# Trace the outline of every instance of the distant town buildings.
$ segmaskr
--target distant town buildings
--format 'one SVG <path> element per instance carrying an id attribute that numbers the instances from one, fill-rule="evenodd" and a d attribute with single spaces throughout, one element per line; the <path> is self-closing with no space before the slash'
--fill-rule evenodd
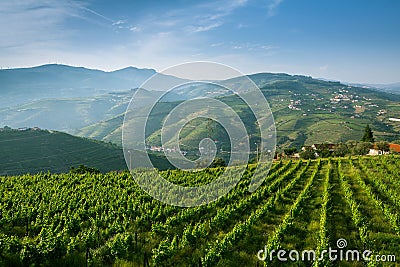
<path id="1" fill-rule="evenodd" d="M 303 146 L 300 151 L 314 151 L 316 159 L 318 156 L 319 158 L 319 156 L 318 152 L 324 150 L 329 150 L 329 152 L 335 152 L 335 150 L 340 146 L 337 144 L 326 143 L 322 144 L 314 144 L 310 146 Z M 378 155 L 386 155 L 392 153 L 400 153 L 400 144 L 390 143 L 389 144 L 389 150 L 387 151 L 379 150 L 376 144 L 372 145 L 367 155 L 373 156 Z M 300 153 L 294 153 L 292 157 L 296 158 L 300 158 Z"/>
<path id="2" fill-rule="evenodd" d="M 400 153 L 400 146 L 399 144 L 395 144 L 391 143 L 389 145 L 389 151 L 383 151 L 378 149 L 376 145 L 373 146 L 369 151 L 368 155 L 374 156 L 375 155 L 385 155 L 391 153 L 389 152 Z"/>
<path id="3" fill-rule="evenodd" d="M 181 154 L 185 155 L 188 153 L 185 151 L 180 151 L 180 149 L 175 147 L 171 148 L 169 148 L 161 146 L 146 146 L 146 150 L 148 150 L 153 152 L 157 152 L 174 153 L 183 153 Z"/>

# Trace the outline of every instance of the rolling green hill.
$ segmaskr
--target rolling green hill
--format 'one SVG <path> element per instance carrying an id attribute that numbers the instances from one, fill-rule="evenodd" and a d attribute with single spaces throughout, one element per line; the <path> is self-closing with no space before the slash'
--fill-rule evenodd
<path id="1" fill-rule="evenodd" d="M 77 166 L 82 164 L 96 168 L 103 172 L 114 170 L 121 170 L 126 169 L 126 166 L 121 149 L 114 145 L 98 141 L 93 141 L 88 139 L 76 137 L 61 132 L 41 130 L 8 130 L 3 128 L 0 132 L 0 173 L 9 175 L 14 174 L 45 172 L 48 171 L 58 173 L 68 171 L 71 166 Z"/>
<path id="2" fill-rule="evenodd" d="M 360 140 L 365 124 L 370 124 L 377 139 L 390 141 L 400 139 L 400 124 L 389 120 L 389 118 L 400 118 L 400 96 L 370 89 L 350 86 L 335 82 L 318 80 L 303 76 L 292 76 L 285 74 L 270 74 L 257 74 L 249 76 L 261 89 L 270 104 L 276 122 L 278 145 L 282 147 L 293 145 L 299 147 L 305 144 L 321 143 L 326 142 L 332 143 L 345 142 L 349 140 Z M 90 137 L 119 144 L 122 130 L 123 113 L 114 118 L 84 127 L 76 132 L 78 135 Z M 160 128 L 163 120 L 170 110 L 182 102 L 162 102 L 157 105 L 157 109 L 149 119 L 153 126 L 148 132 L 148 140 L 149 144 L 159 145 Z M 222 101 L 229 104 L 241 117 L 247 126 L 253 125 L 251 114 L 234 95 L 217 97 Z M 190 135 L 182 136 L 182 141 L 188 142 L 192 149 L 198 149 L 193 141 L 210 135 L 205 123 L 196 122 L 194 125 L 188 124 L 186 130 L 195 127 L 195 131 Z M 224 81 L 225 85 L 239 91 L 245 92 L 245 88 L 240 88 L 240 78 Z M 221 140 L 221 134 L 215 133 L 215 138 L 223 143 L 228 140 Z M 254 135 L 254 127 L 248 131 L 250 135 Z"/>
<path id="3" fill-rule="evenodd" d="M 400 116 L 400 96 L 363 88 L 347 86 L 337 82 L 328 82 L 316 80 L 306 77 L 299 77 L 298 81 L 281 81 L 266 85 L 262 89 L 270 104 L 275 118 L 279 144 L 292 144 L 299 146 L 306 144 L 329 142 L 334 143 L 361 139 L 363 129 L 366 124 L 371 124 L 375 135 L 380 140 L 393 140 L 400 139 L 399 131 L 400 125 L 389 120 L 392 116 L 396 118 Z"/>
<path id="4" fill-rule="evenodd" d="M 35 129 L 25 129 L 15 130 L 7 128 L 0 128 L 0 175 L 12 175 L 30 173 L 46 172 L 59 173 L 69 171 L 70 167 L 76 167 L 82 164 L 99 169 L 102 172 L 127 169 L 121 148 L 113 144 L 103 142 L 74 136 L 60 132 Z M 151 157 L 155 165 L 161 169 L 171 168 L 162 157 L 153 154 Z"/>

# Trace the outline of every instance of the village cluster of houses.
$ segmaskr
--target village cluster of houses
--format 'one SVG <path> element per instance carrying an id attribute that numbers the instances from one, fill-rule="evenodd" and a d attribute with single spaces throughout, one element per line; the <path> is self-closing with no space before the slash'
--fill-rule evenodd
<path id="1" fill-rule="evenodd" d="M 187 153 L 186 151 L 180 151 L 179 148 L 173 147 L 175 148 L 168 148 L 160 146 L 146 146 L 146 150 L 148 150 L 154 152 L 161 152 L 172 153 L 176 153 L 178 152 L 183 154 L 184 155 L 188 154 Z"/>
<path id="2" fill-rule="evenodd" d="M 389 154 L 390 152 L 391 151 L 396 153 L 400 153 L 400 145 L 398 144 L 390 143 L 389 146 L 389 151 L 386 151 L 378 150 L 375 144 L 373 148 L 371 148 L 368 154 L 369 155 L 378 155 Z"/>
<path id="3" fill-rule="evenodd" d="M 310 146 L 303 146 L 300 151 L 313 150 L 315 151 L 315 156 L 319 158 L 318 152 L 324 149 L 328 149 L 330 152 L 334 152 L 335 150 L 338 146 L 337 144 L 332 144 L 326 143 L 324 144 L 314 144 Z M 383 155 L 388 154 L 392 152 L 396 153 L 400 153 L 400 144 L 390 143 L 389 144 L 389 151 L 383 151 L 378 149 L 376 145 L 373 145 L 370 149 L 367 155 L 373 156 L 376 155 Z M 295 153 L 292 157 L 300 158 L 300 153 Z"/>

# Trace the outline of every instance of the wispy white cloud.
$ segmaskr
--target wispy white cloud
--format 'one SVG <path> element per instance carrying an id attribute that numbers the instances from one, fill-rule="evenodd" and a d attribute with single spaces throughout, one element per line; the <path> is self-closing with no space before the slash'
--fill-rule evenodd
<path id="1" fill-rule="evenodd" d="M 0 33 L 0 47 L 9 47 L 31 45 L 37 43 L 44 43 L 48 42 L 52 43 L 63 38 L 70 33 L 66 30 L 60 33 L 59 29 L 65 19 L 70 16 L 80 16 L 72 1 L 42 0 L 27 0 L 25 1 L 4 1 L 0 2 Z"/>
<path id="2" fill-rule="evenodd" d="M 141 30 L 141 28 L 137 26 L 131 26 L 129 29 L 130 31 L 135 32 L 140 32 Z"/>
<path id="3" fill-rule="evenodd" d="M 214 47 L 218 47 L 224 45 L 224 43 L 222 42 L 218 42 L 220 43 L 213 43 L 209 46 Z"/>
<path id="4" fill-rule="evenodd" d="M 201 2 L 197 4 L 183 8 L 177 8 L 167 11 L 162 14 L 154 14 L 140 18 L 134 23 L 141 25 L 149 31 L 156 31 L 158 30 L 163 31 L 167 30 L 184 32 L 187 34 L 193 34 L 210 31 L 223 26 L 226 22 L 226 18 L 232 14 L 235 10 L 245 6 L 248 2 L 248 0 L 236 0 L 232 1 L 226 0 L 218 0 L 220 1 L 205 2 Z"/>
<path id="5" fill-rule="evenodd" d="M 0 1 L 0 67 L 19 67 L 32 65 L 36 65 L 53 62 L 57 62 L 59 57 L 54 56 L 56 51 L 67 54 L 66 43 L 69 38 L 74 35 L 73 29 L 65 28 L 64 23 L 67 18 L 81 16 L 80 11 L 72 1 L 42 0 L 26 0 L 22 1 Z"/>
<path id="6" fill-rule="evenodd" d="M 95 11 L 94 10 L 87 7 L 80 5 L 78 5 L 76 6 L 82 9 L 99 17 L 105 20 L 106 21 L 110 22 L 113 25 L 119 25 L 114 23 L 116 23 L 119 21 L 114 21 L 114 20 Z"/>
<path id="7" fill-rule="evenodd" d="M 276 14 L 276 10 L 283 1 L 284 0 L 271 0 L 269 3 L 267 9 L 268 7 L 268 16 L 270 16 L 270 17 L 275 15 Z"/>
<path id="8" fill-rule="evenodd" d="M 215 22 L 215 23 L 207 25 L 197 26 L 188 26 L 186 29 L 188 32 L 193 33 L 203 32 L 211 30 L 218 27 L 222 25 L 222 22 Z"/>
<path id="9" fill-rule="evenodd" d="M 31 45 L 39 42 L 45 44 L 51 45 L 59 41 L 61 43 L 79 30 L 70 27 L 65 23 L 69 19 L 80 19 L 95 25 L 120 28 L 125 26 L 126 21 L 122 20 L 115 20 L 96 11 L 88 7 L 86 3 L 81 1 L 71 0 L 57 1 L 59 0 L 26 0 L 22 1 L 0 1 L 0 47 L 7 47 Z"/>
<path id="10" fill-rule="evenodd" d="M 81 14 L 80 18 L 89 22 L 96 24 L 100 26 L 104 26 L 109 28 L 113 28 L 119 30 L 123 29 L 127 30 L 131 30 L 134 26 L 129 24 L 127 20 L 125 19 L 114 19 L 107 16 L 98 12 L 91 8 L 85 6 L 81 4 L 76 3 L 76 7 L 84 11 L 86 11 Z M 85 13 L 90 13 L 88 14 L 94 15 L 94 19 L 92 16 L 87 16 L 89 15 Z M 101 20 L 97 20 L 98 17 Z"/>
<path id="11" fill-rule="evenodd" d="M 267 52 L 271 54 L 276 52 L 279 48 L 278 46 L 272 45 L 268 45 L 256 43 L 246 42 L 244 43 L 232 43 L 230 47 L 231 49 L 236 50 L 244 50 L 250 52 Z"/>
<path id="12" fill-rule="evenodd" d="M 192 25 L 186 28 L 194 33 L 199 32 L 208 31 L 219 27 L 225 24 L 224 19 L 233 13 L 237 9 L 246 6 L 249 0 L 233 0 L 235 1 L 219 0 L 221 1 L 210 2 L 212 3 L 201 4 L 195 7 L 195 11 L 198 15 L 193 17 Z"/>
<path id="13" fill-rule="evenodd" d="M 112 25 L 121 25 L 126 23 L 126 20 L 118 20 L 114 22 L 113 21 Z"/>

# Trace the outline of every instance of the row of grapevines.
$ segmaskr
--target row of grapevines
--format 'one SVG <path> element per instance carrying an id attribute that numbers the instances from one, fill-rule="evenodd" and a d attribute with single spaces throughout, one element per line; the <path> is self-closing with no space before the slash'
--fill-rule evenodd
<path id="1" fill-rule="evenodd" d="M 299 169 L 301 165 L 301 161 L 298 161 L 296 165 L 290 169 L 282 176 L 276 176 L 274 172 L 271 176 L 277 178 L 271 184 L 265 183 L 263 187 L 256 192 L 250 195 L 245 198 L 241 198 L 240 201 L 226 206 L 226 208 L 218 209 L 216 214 L 210 221 L 204 220 L 193 226 L 187 221 L 187 225 L 184 230 L 182 236 L 174 236 L 173 240 L 188 240 L 187 235 L 195 236 L 198 240 L 201 237 L 204 238 L 210 235 L 212 229 L 214 231 L 225 227 L 235 216 L 242 216 L 249 209 L 257 207 L 261 201 L 265 200 L 265 196 L 276 188 L 285 180 L 291 177 L 291 175 Z M 164 240 L 160 242 L 158 248 L 153 251 L 153 256 L 154 262 L 165 262 L 168 258 L 173 256 L 177 250 L 182 247 L 177 245 L 167 236 Z M 277 171 L 280 173 L 291 165 L 291 161 L 282 168 Z M 199 236 L 196 229 L 203 229 L 205 230 L 200 232 L 203 233 L 203 236 Z M 237 200 L 239 196 L 233 192 L 233 195 Z M 168 228 L 164 228 L 164 232 L 171 232 Z M 197 233 L 197 234 L 192 234 L 192 229 Z M 180 242 L 181 246 L 186 242 Z M 167 225 L 164 227 L 171 226 L 172 225 Z M 266 181 L 270 180 L 268 177 Z M 169 243 L 169 246 L 165 245 Z"/>
<path id="2" fill-rule="evenodd" d="M 330 204 L 330 191 L 331 187 L 330 182 L 332 163 L 330 159 L 329 160 L 327 170 L 324 180 L 323 187 L 322 201 L 322 205 L 320 213 L 320 223 L 319 221 L 320 229 L 318 234 L 319 240 L 318 238 L 317 254 L 317 258 L 320 258 L 323 250 L 327 250 L 329 246 L 328 227 L 328 223 L 327 219 L 328 211 Z M 315 261 L 313 266 L 329 266 L 329 260 L 325 256 L 324 259 Z"/>
<path id="3" fill-rule="evenodd" d="M 248 197 L 237 202 L 222 209 L 218 210 L 217 214 L 212 219 L 210 225 L 213 229 L 221 229 L 226 223 L 230 218 L 237 216 L 241 216 L 249 209 L 257 207 L 265 198 L 267 196 L 279 188 L 282 184 L 285 181 L 292 177 L 295 172 L 298 171 L 301 165 L 301 161 L 298 161 L 295 166 L 287 171 L 287 172 L 280 176 L 275 175 L 275 173 L 268 179 L 265 181 L 265 185 L 259 190 L 252 194 Z M 271 182 L 271 178 L 275 178 L 275 179 Z"/>
<path id="4" fill-rule="evenodd" d="M 124 235 L 133 236 L 140 241 L 140 233 L 149 230 L 153 222 L 166 220 L 166 215 L 175 213 L 178 209 L 154 200 L 138 187 L 128 173 L 110 173 L 105 175 L 95 174 L 86 174 L 78 175 L 66 174 L 52 175 L 48 174 L 28 175 L 16 177 L 0 177 L 2 186 L 0 192 L 2 196 L 0 220 L 1 230 L 6 237 L 1 242 L 7 246 L 11 258 L 18 258 L 26 264 L 34 264 L 38 261 L 54 258 L 61 258 L 70 254 L 96 250 L 104 245 L 112 258 L 115 245 L 121 244 L 119 236 Z"/>
<path id="5" fill-rule="evenodd" d="M 398 190 L 400 189 L 400 181 L 398 178 L 400 175 L 400 169 L 396 165 L 396 158 L 392 156 L 382 156 L 370 158 L 366 158 L 360 159 L 365 167 L 372 172 L 378 174 L 380 178 L 392 187 Z"/>
<path id="6" fill-rule="evenodd" d="M 274 231 L 270 236 L 266 245 L 266 251 L 270 251 L 273 249 L 278 249 L 280 246 L 280 241 L 288 226 L 292 223 L 294 219 L 298 214 L 302 205 L 303 205 L 308 196 L 311 185 L 312 185 L 321 165 L 321 160 L 318 160 L 315 166 L 312 174 L 308 180 L 306 185 L 298 196 L 295 201 L 290 208 L 290 210 L 286 213 L 282 222 L 278 225 Z M 264 263 L 268 266 L 268 261 Z M 302 178 L 304 175 L 304 173 L 301 173 Z"/>
<path id="7" fill-rule="evenodd" d="M 358 164 L 361 168 L 363 172 L 369 179 L 368 179 L 379 192 L 381 194 L 390 200 L 393 204 L 399 208 L 400 208 L 400 198 L 399 194 L 380 179 L 376 179 L 383 177 L 375 172 L 377 171 L 373 171 L 364 164 L 364 160 L 360 157 L 359 156 L 358 163 Z"/>
<path id="8" fill-rule="evenodd" d="M 399 215 L 388 205 L 382 202 L 377 195 L 373 192 L 373 188 L 369 185 L 367 185 L 361 176 L 359 171 L 354 165 L 351 159 L 350 161 L 350 165 L 354 174 L 355 174 L 356 179 L 365 192 L 366 192 L 370 199 L 375 205 L 378 209 L 382 211 L 382 212 L 390 223 L 397 234 L 399 234 L 400 232 L 399 219 Z M 382 182 L 378 180 L 377 183 L 382 183 Z"/>
<path id="9" fill-rule="evenodd" d="M 163 225 L 162 228 L 167 229 L 174 226 L 182 225 L 183 222 L 188 222 L 188 220 L 193 220 L 193 218 L 198 218 L 202 217 L 204 219 L 202 215 L 206 214 L 210 215 L 210 213 L 214 210 L 216 206 L 223 204 L 223 205 L 227 205 L 229 202 L 234 201 L 241 197 L 247 192 L 248 192 L 247 187 L 249 181 L 252 176 L 253 172 L 248 172 L 239 182 L 236 188 L 219 200 L 215 202 L 210 203 L 206 205 L 198 206 L 194 208 L 184 209 L 180 212 L 174 216 L 169 217 Z M 282 162 L 279 162 L 276 166 L 272 168 L 265 182 L 277 177 L 276 173 L 280 173 L 284 170 L 288 169 L 291 165 L 290 161 L 281 168 Z"/>
<path id="10" fill-rule="evenodd" d="M 355 225 L 358 229 L 359 235 L 361 240 L 365 247 L 371 247 L 372 242 L 369 238 L 369 229 L 366 219 L 362 214 L 359 209 L 359 205 L 355 199 L 351 187 L 347 181 L 344 175 L 342 165 L 342 159 L 339 158 L 337 167 L 341 189 L 344 195 L 346 201 L 350 208 L 352 215 L 352 219 Z M 369 261 L 367 266 L 374 266 L 377 264 L 373 261 Z"/>
<path id="11" fill-rule="evenodd" d="M 207 252 L 202 261 L 204 266 L 214 266 L 219 260 L 229 249 L 233 247 L 250 231 L 252 226 L 264 216 L 267 212 L 271 210 L 276 202 L 276 199 L 280 198 L 283 194 L 289 190 L 295 185 L 298 180 L 302 178 L 304 174 L 310 163 L 310 161 L 308 161 L 306 166 L 301 170 L 299 174 L 292 179 L 282 190 L 278 190 L 275 195 L 271 196 L 265 201 L 263 205 L 256 210 L 244 221 L 236 224 L 232 230 L 225 235 L 221 241 L 217 240 L 209 245 L 208 244 L 209 248 Z"/>

